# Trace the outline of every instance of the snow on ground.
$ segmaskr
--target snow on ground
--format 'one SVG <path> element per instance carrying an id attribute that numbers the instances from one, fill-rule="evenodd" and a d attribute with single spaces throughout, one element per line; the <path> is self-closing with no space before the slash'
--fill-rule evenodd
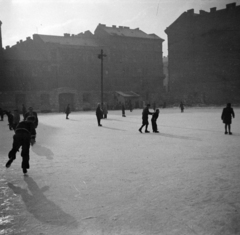
<path id="1" fill-rule="evenodd" d="M 127 118 L 122 117 L 120 111 L 110 111 L 107 119 L 102 121 L 103 127 L 98 127 L 94 112 L 78 112 L 70 114 L 70 119 L 66 120 L 64 114 L 39 114 L 40 123 L 37 132 L 37 144 L 32 147 L 30 153 L 31 157 L 29 175 L 24 177 L 20 167 L 21 161 L 20 153 L 9 169 L 5 168 L 8 153 L 11 148 L 13 132 L 8 130 L 7 121 L 0 122 L 0 157 L 1 161 L 0 170 L 0 234 L 33 235 L 152 235 L 186 235 L 190 234 L 207 235 L 225 235 L 240 234 L 240 109 L 235 109 L 236 117 L 233 121 L 232 128 L 233 136 L 225 135 L 223 123 L 220 118 L 222 109 L 218 108 L 188 108 L 182 114 L 178 108 L 161 109 L 158 121 L 159 133 L 140 134 L 138 130 L 141 124 L 141 110 L 126 111 Z"/>

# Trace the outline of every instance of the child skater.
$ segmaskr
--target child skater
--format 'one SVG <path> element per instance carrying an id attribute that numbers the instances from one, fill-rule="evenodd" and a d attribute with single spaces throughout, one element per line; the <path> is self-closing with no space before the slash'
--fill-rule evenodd
<path id="1" fill-rule="evenodd" d="M 152 124 L 152 129 L 154 133 L 159 133 L 157 126 L 157 121 L 159 114 L 159 109 L 156 109 L 152 116 L 151 122 Z"/>
<path id="2" fill-rule="evenodd" d="M 231 108 L 231 103 L 228 103 L 226 107 L 223 109 L 221 117 L 222 120 L 225 125 L 225 134 L 233 135 L 232 134 L 231 130 L 232 116 L 234 119 L 235 115 L 235 114 L 232 107 Z"/>
<path id="3" fill-rule="evenodd" d="M 34 144 L 35 131 L 35 127 L 34 123 L 35 121 L 35 117 L 31 116 L 30 115 L 27 119 L 19 123 L 15 130 L 15 133 L 13 137 L 13 145 L 8 155 L 9 159 L 7 163 L 6 164 L 6 168 L 9 168 L 16 157 L 16 154 L 19 150 L 21 146 L 22 148 L 21 152 L 22 160 L 22 169 L 24 174 L 26 174 L 28 169 L 30 168 L 29 163 L 29 154 L 30 144 Z"/>

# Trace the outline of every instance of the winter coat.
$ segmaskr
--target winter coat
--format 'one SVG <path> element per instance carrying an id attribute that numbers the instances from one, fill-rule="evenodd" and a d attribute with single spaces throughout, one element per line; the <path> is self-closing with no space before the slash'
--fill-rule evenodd
<path id="1" fill-rule="evenodd" d="M 232 122 L 232 116 L 234 119 L 235 115 L 235 112 L 234 114 L 233 108 L 229 107 L 227 107 L 223 109 L 222 113 L 221 118 L 223 122 L 223 123 L 227 124 L 231 124 Z"/>

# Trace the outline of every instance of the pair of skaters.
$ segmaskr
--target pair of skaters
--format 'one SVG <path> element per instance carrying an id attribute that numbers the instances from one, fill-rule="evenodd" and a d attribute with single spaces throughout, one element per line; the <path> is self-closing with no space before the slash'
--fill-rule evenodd
<path id="1" fill-rule="evenodd" d="M 142 125 L 139 129 L 139 132 L 142 133 L 142 129 L 145 125 L 145 133 L 149 133 L 148 128 L 149 123 L 148 120 L 148 115 L 152 115 L 151 121 L 152 125 L 152 129 L 154 133 L 159 133 L 157 126 L 157 121 L 159 114 L 159 109 L 156 109 L 153 113 L 149 111 L 150 105 L 151 104 L 147 104 L 147 105 L 144 109 L 142 113 Z"/>
<path id="2" fill-rule="evenodd" d="M 13 143 L 12 148 L 8 154 L 8 158 L 9 158 L 8 162 L 6 164 L 6 168 L 9 168 L 14 160 L 16 159 L 16 154 L 19 150 L 21 146 L 22 148 L 21 152 L 22 160 L 22 169 L 24 174 L 28 173 L 27 172 L 27 169 L 29 169 L 29 153 L 30 145 L 34 145 L 36 137 L 36 129 L 38 125 L 38 117 L 36 112 L 34 112 L 32 107 L 30 107 L 28 112 L 24 115 L 24 120 L 18 123 L 18 125 L 14 128 L 15 133 L 13 137 Z"/>

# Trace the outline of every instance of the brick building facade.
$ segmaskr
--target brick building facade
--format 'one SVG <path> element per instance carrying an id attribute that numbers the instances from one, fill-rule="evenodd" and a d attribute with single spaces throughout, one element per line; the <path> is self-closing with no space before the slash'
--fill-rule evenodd
<path id="1" fill-rule="evenodd" d="M 163 89 L 163 79 L 162 44 L 163 40 L 154 34 L 147 34 L 138 29 L 131 29 L 127 27 L 117 26 L 108 27 L 100 23 L 95 30 L 94 34 L 89 31 L 75 35 L 65 34 L 62 36 L 55 36 L 34 34 L 32 38 L 28 37 L 24 42 L 22 40 L 15 45 L 2 50 L 2 56 L 0 72 L 0 103 L 3 107 L 10 108 L 20 108 L 23 103 L 27 106 L 33 106 L 36 110 L 45 111 L 62 111 L 68 102 L 72 105 L 72 110 L 81 110 L 85 108 L 96 108 L 96 103 L 100 101 L 101 73 L 100 61 L 97 56 L 102 48 L 106 56 L 104 59 L 104 77 L 103 81 L 104 93 L 104 102 L 108 103 L 110 107 L 114 106 L 114 102 L 116 102 L 115 91 L 133 91 L 140 95 L 144 101 L 153 102 L 159 100 Z"/>
<path id="2" fill-rule="evenodd" d="M 192 9 L 185 12 L 172 24 L 168 27 L 165 31 L 168 36 L 168 56 L 169 62 L 168 66 L 169 72 L 169 89 L 171 94 L 172 102 L 178 102 L 181 100 L 188 104 L 224 104 L 229 101 L 236 104 L 240 104 L 240 76 L 239 78 L 240 70 L 240 6 L 236 6 L 236 3 L 226 5 L 225 9 L 218 10 L 212 7 L 209 12 L 201 11 L 197 15 Z"/>

